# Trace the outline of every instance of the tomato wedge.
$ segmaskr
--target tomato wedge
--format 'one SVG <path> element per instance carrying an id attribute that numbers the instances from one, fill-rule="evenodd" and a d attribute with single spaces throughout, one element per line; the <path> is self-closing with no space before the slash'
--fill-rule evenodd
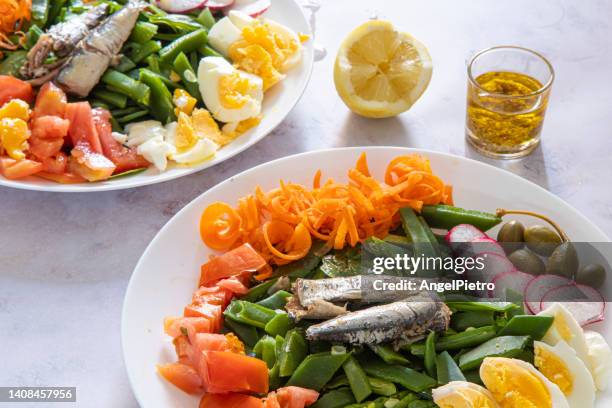
<path id="1" fill-rule="evenodd" d="M 66 93 L 52 82 L 46 82 L 41 88 L 37 96 L 33 113 L 33 117 L 49 116 L 56 116 L 64 119 L 67 102 Z"/>
<path id="2" fill-rule="evenodd" d="M 19 179 L 27 177 L 33 175 L 42 171 L 43 167 L 42 163 L 32 160 L 24 159 L 15 162 L 11 164 L 7 161 L 3 161 L 2 168 L 1 166 L 2 174 L 8 179 Z"/>
<path id="3" fill-rule="evenodd" d="M 79 102 L 75 103 L 70 103 L 66 105 L 66 113 L 65 118 L 70 121 L 70 125 L 68 133 L 72 142 L 73 146 L 77 147 L 83 145 L 87 146 L 88 150 L 94 153 L 102 154 L 103 152 L 94 122 L 92 108 L 88 102 Z"/>
<path id="4" fill-rule="evenodd" d="M 242 394 L 205 394 L 201 400 L 198 408 L 263 408 L 263 402 L 258 398 Z"/>
<path id="5" fill-rule="evenodd" d="M 70 126 L 70 122 L 58 116 L 47 115 L 43 116 L 39 116 L 33 119 L 31 123 L 32 133 L 32 138 L 51 139 L 62 139 L 67 136 Z"/>
<path id="6" fill-rule="evenodd" d="M 136 169 L 149 167 L 150 163 L 143 157 L 137 154 L 135 147 L 131 148 L 127 148 L 115 140 L 112 135 L 112 126 L 110 122 L 111 113 L 104 109 L 97 108 L 93 110 L 93 118 L 98 136 L 101 144 L 104 155 L 112 161 L 116 166 L 115 173 L 117 174 Z"/>
<path id="7" fill-rule="evenodd" d="M 201 317 L 167 317 L 164 321 L 164 331 L 171 337 L 175 338 L 185 334 L 186 331 L 189 337 L 190 337 L 198 333 L 207 333 L 211 332 L 211 324 L 209 319 Z"/>
<path id="8" fill-rule="evenodd" d="M 243 295 L 247 293 L 249 289 L 236 277 L 232 277 L 220 280 L 216 285 L 221 288 L 227 289 L 236 295 Z"/>
<path id="9" fill-rule="evenodd" d="M 0 75 L 0 106 L 14 99 L 20 99 L 29 103 L 31 103 L 34 97 L 32 87 L 29 83 L 7 75 Z"/>
<path id="10" fill-rule="evenodd" d="M 225 351 L 204 351 L 200 360 L 199 372 L 202 379 L 202 384 L 206 391 L 214 393 L 246 392 L 263 394 L 268 392 L 269 382 L 267 364 L 262 360 L 244 355 Z"/>
<path id="11" fill-rule="evenodd" d="M 245 271 L 254 272 L 264 267 L 267 263 L 256 250 L 254 250 L 248 243 L 243 245 L 213 259 L 201 267 L 200 287 L 222 279 L 238 275 Z"/>
<path id="12" fill-rule="evenodd" d="M 303 408 L 313 404 L 318 398 L 320 394 L 316 391 L 300 387 L 290 386 L 288 387 L 281 388 L 276 391 L 277 398 L 281 408 Z"/>
<path id="13" fill-rule="evenodd" d="M 170 363 L 172 364 L 158 365 L 158 372 L 168 381 L 185 392 L 191 394 L 196 394 L 201 392 L 201 379 L 195 369 L 187 365 L 180 363 Z"/>

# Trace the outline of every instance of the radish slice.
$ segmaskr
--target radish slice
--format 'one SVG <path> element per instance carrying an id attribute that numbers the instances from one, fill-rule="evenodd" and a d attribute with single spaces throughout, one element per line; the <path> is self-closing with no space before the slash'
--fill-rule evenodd
<path id="1" fill-rule="evenodd" d="M 568 309 L 576 319 L 581 326 L 583 326 L 604 320 L 605 301 L 601 293 L 589 286 L 572 283 L 551 289 L 544 295 L 540 304 L 540 308 L 542 311 L 554 303 L 560 303 Z"/>
<path id="2" fill-rule="evenodd" d="M 483 270 L 473 269 L 469 272 L 470 280 L 489 283 L 493 281 L 495 277 L 504 274 L 517 271 L 514 266 L 507 258 L 496 253 L 486 253 L 486 252 L 478 255 L 484 265 Z"/>
<path id="3" fill-rule="evenodd" d="M 232 6 L 226 11 L 239 11 L 244 13 L 252 17 L 256 17 L 259 16 L 269 9 L 271 5 L 271 0 L 235 0 Z"/>
<path id="4" fill-rule="evenodd" d="M 445 237 L 445 240 L 450 243 L 461 243 L 470 242 L 478 238 L 487 238 L 488 236 L 483 232 L 471 225 L 467 224 L 461 224 L 454 227 L 449 231 Z"/>
<path id="5" fill-rule="evenodd" d="M 207 7 L 212 10 L 217 10 L 225 8 L 233 5 L 234 4 L 234 0 L 208 0 L 206 3 L 206 7 Z"/>
<path id="6" fill-rule="evenodd" d="M 207 4 L 207 0 L 157 0 L 157 5 L 162 9 L 168 12 L 173 13 L 188 13 L 197 9 L 201 9 Z"/>
<path id="7" fill-rule="evenodd" d="M 506 295 L 506 289 L 510 289 L 518 293 L 523 294 L 527 286 L 534 278 L 534 276 L 517 270 L 500 274 L 494 277 L 491 283 L 495 284 L 495 289 L 489 292 L 489 296 L 494 298 L 505 299 Z"/>
<path id="8" fill-rule="evenodd" d="M 573 282 L 569 279 L 556 275 L 548 274 L 540 275 L 531 280 L 526 287 L 524 293 L 524 300 L 531 313 L 536 314 L 543 310 L 541 307 L 541 302 L 544 296 L 552 289 L 570 284 Z"/>
<path id="9" fill-rule="evenodd" d="M 506 254 L 502 247 L 501 247 L 497 241 L 489 237 L 481 237 L 471 240 L 473 253 L 477 255 L 485 253 L 495 253 L 505 258 Z"/>

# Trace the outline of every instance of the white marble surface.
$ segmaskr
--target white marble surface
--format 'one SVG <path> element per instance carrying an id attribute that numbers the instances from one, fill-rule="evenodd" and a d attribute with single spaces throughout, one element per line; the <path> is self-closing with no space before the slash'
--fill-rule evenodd
<path id="1" fill-rule="evenodd" d="M 472 52 L 492 45 L 515 44 L 539 50 L 551 59 L 557 74 L 545 127 L 542 147 L 526 159 L 510 162 L 487 161 L 532 180 L 568 201 L 612 236 L 612 184 L 610 180 L 612 156 L 612 89 L 609 78 L 612 71 L 612 47 L 611 2 L 595 1 L 516 0 L 512 2 L 470 1 L 409 1 L 325 0 L 317 17 L 318 41 L 328 49 L 329 55 L 315 65 L 312 80 L 302 100 L 277 130 L 255 147 L 218 166 L 180 180 L 127 191 L 93 194 L 56 194 L 0 189 L 0 386 L 70 385 L 78 387 L 78 407 L 136 407 L 122 363 L 119 328 L 122 299 L 131 272 L 143 250 L 162 225 L 180 208 L 213 185 L 254 165 L 298 152 L 339 146 L 394 145 L 433 149 L 485 160 L 465 146 L 463 135 L 466 81 L 465 61 Z M 400 28 L 413 34 L 427 45 L 434 60 L 434 74 L 429 89 L 411 111 L 394 119 L 366 120 L 349 113 L 336 94 L 332 82 L 333 57 L 340 42 L 351 29 L 372 16 L 391 19 Z"/>

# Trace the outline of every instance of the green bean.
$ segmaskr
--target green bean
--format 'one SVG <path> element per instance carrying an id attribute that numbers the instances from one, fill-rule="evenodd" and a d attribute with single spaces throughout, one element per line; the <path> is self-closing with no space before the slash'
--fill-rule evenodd
<path id="1" fill-rule="evenodd" d="M 259 358 L 266 362 L 269 369 L 272 369 L 277 362 L 276 343 L 275 339 L 269 336 L 263 336 L 257 343 L 254 347 L 253 350 Z"/>
<path id="2" fill-rule="evenodd" d="M 180 76 L 183 83 L 186 89 L 191 96 L 199 100 L 203 100 L 199 89 L 199 85 L 196 74 L 188 58 L 185 53 L 181 52 L 177 56 L 173 63 L 173 67 L 175 72 Z"/>
<path id="3" fill-rule="evenodd" d="M 500 336 L 517 335 L 529 335 L 535 340 L 541 340 L 551 326 L 555 317 L 547 316 L 518 315 L 511 318 L 511 319 L 502 329 L 499 333 Z"/>
<path id="4" fill-rule="evenodd" d="M 438 244 L 439 242 L 435 235 L 428 224 L 424 217 L 420 216 L 417 217 L 419 221 L 423 227 L 431 245 L 433 246 L 434 250 L 439 257 L 440 254 L 438 248 Z"/>
<path id="5" fill-rule="evenodd" d="M 210 30 L 212 27 L 216 22 L 216 21 L 209 8 L 204 8 L 199 14 L 196 19 L 196 21 L 200 23 L 201 25 Z"/>
<path id="6" fill-rule="evenodd" d="M 355 402 L 353 394 L 349 388 L 341 388 L 339 389 L 330 391 L 321 396 L 315 404 L 309 408 L 341 408 L 346 406 Z"/>
<path id="7" fill-rule="evenodd" d="M 374 344 L 375 345 L 369 345 L 370 349 L 384 361 L 389 364 L 410 365 L 410 361 L 401 354 L 393 349 L 391 346 L 379 344 L 378 345 Z"/>
<path id="8" fill-rule="evenodd" d="M 392 258 L 398 256 L 396 255 L 402 256 L 409 253 L 408 249 L 385 241 L 380 239 L 376 237 L 369 237 L 364 241 L 363 245 L 363 249 L 373 256 L 378 257 L 387 257 Z"/>
<path id="9" fill-rule="evenodd" d="M 288 377 L 293 375 L 298 367 L 299 367 L 308 354 L 308 344 L 301 332 L 301 331 L 294 329 L 288 332 L 280 349 L 279 358 L 280 377 Z"/>
<path id="10" fill-rule="evenodd" d="M 369 376 L 393 382 L 401 385 L 409 390 L 417 392 L 430 388 L 436 385 L 436 380 L 422 373 L 407 367 L 398 365 L 389 365 L 379 360 L 369 359 L 365 360 L 360 360 L 363 368 Z"/>
<path id="11" fill-rule="evenodd" d="M 124 109 L 122 109 L 112 110 L 111 113 L 114 117 L 118 118 L 137 112 L 141 110 L 140 108 L 135 106 L 131 106 Z"/>
<path id="12" fill-rule="evenodd" d="M 257 328 L 264 329 L 267 323 L 275 317 L 276 315 L 275 311 L 253 303 L 241 300 L 233 300 L 226 309 L 224 313 L 226 317 L 238 322 L 253 326 Z"/>
<path id="13" fill-rule="evenodd" d="M 147 62 L 148 69 L 158 74 L 161 74 L 161 71 L 159 63 L 159 56 L 154 54 L 149 56 L 145 59 L 146 64 Z"/>
<path id="14" fill-rule="evenodd" d="M 486 231 L 498 224 L 502 221 L 501 218 L 493 214 L 472 210 L 467 210 L 460 208 L 447 205 L 424 205 L 422 211 L 422 215 L 431 227 L 445 229 L 449 230 L 460 224 L 470 224 L 483 231 Z"/>
<path id="15" fill-rule="evenodd" d="M 122 109 L 127 106 L 127 97 L 121 94 L 101 89 L 93 91 L 93 96 L 109 104 Z"/>
<path id="16" fill-rule="evenodd" d="M 414 252 L 414 257 L 433 258 L 439 257 L 436 250 L 437 242 L 431 242 L 429 235 L 413 210 L 409 207 L 400 208 L 400 213 L 404 229 L 406 233 L 410 238 L 413 244 Z M 421 269 L 420 271 L 416 271 L 416 274 L 421 277 L 435 277 L 438 275 L 438 271 L 434 269 Z"/>
<path id="17" fill-rule="evenodd" d="M 160 76 L 146 69 L 140 69 L 140 80 L 147 85 L 148 85 L 151 91 L 151 101 L 150 106 L 151 114 L 158 120 L 165 124 L 176 120 L 176 116 L 174 112 L 174 107 L 172 99 L 172 95 L 164 83 L 159 77 Z"/>
<path id="18" fill-rule="evenodd" d="M 528 336 L 502 336 L 494 338 L 463 354 L 459 359 L 459 367 L 463 370 L 469 370 L 478 367 L 486 357 L 514 357 L 524 350 L 525 348 L 532 339 Z"/>
<path id="19" fill-rule="evenodd" d="M 281 379 L 279 373 L 279 366 L 278 361 L 273 367 L 272 369 L 268 370 L 269 376 L 269 389 L 271 390 L 275 390 L 280 387 L 281 383 Z"/>
<path id="20" fill-rule="evenodd" d="M 443 351 L 443 352 L 437 355 L 436 362 L 438 384 L 442 385 L 448 383 L 452 381 L 465 381 L 465 377 L 459 368 L 456 363 L 447 351 Z"/>
<path id="21" fill-rule="evenodd" d="M 190 63 L 194 70 L 195 71 L 197 72 L 199 67 L 199 55 L 196 50 L 188 54 Z"/>
<path id="22" fill-rule="evenodd" d="M 129 55 L 129 57 L 135 64 L 139 64 L 142 61 L 149 56 L 154 54 L 158 52 L 162 47 L 160 42 L 152 40 L 144 43 L 138 47 L 134 47 L 132 51 Z"/>
<path id="23" fill-rule="evenodd" d="M 513 290 L 509 288 L 506 288 L 505 293 L 506 297 L 505 301 L 511 302 L 516 305 L 516 308 L 508 311 L 507 310 L 506 315 L 510 318 L 516 315 L 521 315 L 525 314 L 524 305 L 524 298 L 523 294 Z"/>
<path id="24" fill-rule="evenodd" d="M 202 45 L 204 46 L 199 47 L 198 52 L 204 56 L 207 57 L 222 57 L 224 56 L 211 47 L 207 45 Z"/>
<path id="25" fill-rule="evenodd" d="M 94 108 L 99 108 L 107 110 L 110 110 L 110 106 L 106 103 L 104 101 L 98 100 L 94 100 L 91 102 L 91 106 Z"/>
<path id="26" fill-rule="evenodd" d="M 149 110 L 141 110 L 117 119 L 120 124 L 127 124 L 132 122 L 138 119 L 140 119 L 148 115 L 149 114 Z"/>
<path id="27" fill-rule="evenodd" d="M 266 324 L 264 328 L 265 332 L 273 336 L 285 336 L 288 330 L 292 328 L 294 324 L 292 320 L 286 312 L 282 311 L 277 313 L 275 317 L 274 317 Z"/>
<path id="28" fill-rule="evenodd" d="M 483 385 L 483 383 L 480 377 L 478 368 L 475 370 L 468 370 L 463 373 L 465 377 L 466 380 L 472 383 Z"/>
<path id="29" fill-rule="evenodd" d="M 426 371 L 430 377 L 434 377 L 436 374 L 436 348 L 437 332 L 431 331 L 426 338 L 425 347 L 424 362 Z"/>
<path id="30" fill-rule="evenodd" d="M 117 121 L 115 117 L 111 116 L 110 119 L 111 124 L 113 133 L 114 132 L 123 132 L 123 128 L 121 124 Z"/>
<path id="31" fill-rule="evenodd" d="M 422 401 L 418 400 L 418 396 L 414 394 L 409 394 L 400 398 L 400 401 L 392 408 L 410 408 L 414 405 L 411 404 L 418 402 Z"/>
<path id="32" fill-rule="evenodd" d="M 453 350 L 457 350 L 468 347 L 474 347 L 496 336 L 496 331 L 494 326 L 483 326 L 483 327 L 471 329 L 460 333 L 440 338 L 436 343 L 436 351 Z M 421 356 L 425 356 L 425 345 L 421 343 L 411 345 L 410 350 L 413 355 Z"/>
<path id="33" fill-rule="evenodd" d="M 292 294 L 283 290 L 279 290 L 270 296 L 256 303 L 273 310 L 284 309 L 287 302 L 288 298 L 292 296 Z"/>
<path id="34" fill-rule="evenodd" d="M 483 311 L 506 312 L 517 308 L 516 304 L 509 302 L 489 302 L 467 301 L 447 301 L 447 306 L 457 311 Z"/>
<path id="35" fill-rule="evenodd" d="M 397 393 L 397 389 L 394 383 L 389 381 L 371 377 L 368 377 L 368 381 L 373 393 L 378 395 L 389 396 L 393 395 Z"/>
<path id="36" fill-rule="evenodd" d="M 165 47 L 161 49 L 159 53 L 161 62 L 168 63 L 172 63 L 178 55 L 179 53 L 183 52 L 186 54 L 198 49 L 200 45 L 207 42 L 207 33 L 205 29 L 199 29 L 183 36 L 175 40 Z"/>
<path id="37" fill-rule="evenodd" d="M 45 27 L 48 27 L 54 24 L 55 24 L 56 21 L 55 21 L 63 7 L 68 0 L 55 0 L 50 3 L 50 7 L 48 13 L 48 17 L 46 22 Z"/>
<path id="38" fill-rule="evenodd" d="M 267 294 L 269 289 L 275 284 L 278 279 L 279 278 L 275 278 L 259 284 L 251 288 L 240 300 L 245 300 L 251 302 L 256 302 L 260 300 Z"/>
<path id="39" fill-rule="evenodd" d="M 119 64 L 113 67 L 114 70 L 124 73 L 134 69 L 136 65 L 131 59 L 124 55 L 123 54 L 120 58 Z"/>
<path id="40" fill-rule="evenodd" d="M 343 364 L 343 369 L 347 377 L 356 402 L 360 402 L 364 400 L 372 394 L 372 390 L 367 377 L 363 369 L 354 357 L 350 356 Z"/>
<path id="41" fill-rule="evenodd" d="M 112 69 L 108 69 L 100 81 L 113 88 L 112 89 L 125 95 L 137 102 L 145 106 L 149 106 L 151 91 L 149 87 L 143 83 L 135 80 L 132 78 L 122 73 Z"/>
<path id="42" fill-rule="evenodd" d="M 255 327 L 248 325 L 226 318 L 225 320 L 225 324 L 233 333 L 237 335 L 239 339 L 249 347 L 254 347 L 259 339 L 259 335 Z"/>
<path id="43" fill-rule="evenodd" d="M 494 311 L 470 311 L 468 312 L 459 312 L 452 315 L 451 321 L 451 325 L 454 329 L 458 331 L 462 331 L 468 328 L 473 327 L 475 328 L 494 324 Z"/>
<path id="44" fill-rule="evenodd" d="M 410 237 L 408 236 L 404 236 L 392 234 L 388 234 L 383 240 L 386 242 L 400 246 L 410 246 L 411 242 Z"/>
<path id="45" fill-rule="evenodd" d="M 113 174 L 109 179 L 114 179 L 126 177 L 138 174 L 146 171 L 148 169 L 146 168 L 137 168 L 139 169 L 134 169 L 125 171 L 117 174 Z"/>
<path id="46" fill-rule="evenodd" d="M 334 375 L 342 366 L 350 355 L 349 353 L 341 354 L 334 354 L 327 352 L 325 353 L 313 354 L 306 357 L 297 368 L 287 383 L 287 386 L 297 386 L 312 389 L 319 392 L 323 387 Z"/>
<path id="47" fill-rule="evenodd" d="M 140 44 L 143 44 L 151 40 L 157 33 L 158 29 L 157 25 L 142 21 L 138 21 L 135 25 L 129 38 L 129 40 Z"/>

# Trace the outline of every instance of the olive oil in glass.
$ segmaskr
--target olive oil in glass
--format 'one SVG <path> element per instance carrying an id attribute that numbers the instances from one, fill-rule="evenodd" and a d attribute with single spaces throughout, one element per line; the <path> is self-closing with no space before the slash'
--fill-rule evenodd
<path id="1" fill-rule="evenodd" d="M 497 47 L 478 54 L 472 61 L 469 68 L 466 125 L 466 138 L 477 150 L 486 155 L 498 158 L 512 158 L 521 157 L 529 153 L 538 145 L 548 102 L 552 80 L 552 69 L 544 59 L 539 71 L 529 72 L 534 66 L 532 58 L 543 59 L 531 51 L 516 47 Z M 483 55 L 490 52 L 494 55 Z M 508 58 L 508 53 L 513 54 Z"/>

